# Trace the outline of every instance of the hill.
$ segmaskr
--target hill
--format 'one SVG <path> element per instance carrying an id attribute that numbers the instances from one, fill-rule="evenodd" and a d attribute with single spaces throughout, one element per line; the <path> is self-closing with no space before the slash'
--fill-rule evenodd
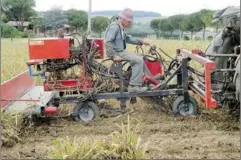
<path id="1" fill-rule="evenodd" d="M 133 13 L 134 11 L 134 17 L 159 17 L 162 15 L 156 12 L 144 11 L 135 11 L 134 9 Z M 118 15 L 121 11 L 122 10 L 111 10 L 107 11 L 96 11 L 91 14 L 96 15 L 102 15 L 102 16 L 104 15 L 109 17 L 110 16 Z"/>

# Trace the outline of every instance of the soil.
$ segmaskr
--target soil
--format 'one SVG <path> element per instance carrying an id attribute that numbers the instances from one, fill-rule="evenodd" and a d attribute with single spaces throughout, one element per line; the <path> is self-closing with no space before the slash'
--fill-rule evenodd
<path id="1" fill-rule="evenodd" d="M 187 159 L 185 158 L 195 159 L 199 158 L 206 159 L 240 159 L 240 139 L 239 122 L 233 120 L 229 117 L 224 115 L 222 110 L 212 109 L 208 110 L 201 107 L 201 115 L 189 117 L 175 117 L 171 114 L 164 113 L 156 110 L 142 100 L 138 99 L 138 103 L 134 105 L 129 104 L 127 108 L 129 111 L 128 113 L 116 116 L 111 116 L 105 112 L 105 116 L 98 117 L 94 120 L 88 123 L 73 121 L 69 116 L 63 116 L 58 118 L 54 117 L 46 118 L 36 121 L 34 125 L 24 130 L 28 131 L 22 136 L 22 142 L 17 143 L 12 147 L 2 147 L 1 153 L 2 159 L 47 159 L 49 147 L 51 147 L 51 142 L 57 138 L 74 137 L 73 136 L 91 139 L 104 138 L 109 134 L 116 130 L 116 124 L 126 121 L 128 115 L 141 121 L 141 130 L 140 134 L 144 142 L 148 142 L 148 150 L 147 154 L 154 159 L 167 158 L 178 158 Z M 61 115 L 68 115 L 70 110 L 66 109 L 67 108 L 72 109 L 71 106 L 67 106 L 61 113 Z M 115 102 L 109 102 L 115 104 Z"/>

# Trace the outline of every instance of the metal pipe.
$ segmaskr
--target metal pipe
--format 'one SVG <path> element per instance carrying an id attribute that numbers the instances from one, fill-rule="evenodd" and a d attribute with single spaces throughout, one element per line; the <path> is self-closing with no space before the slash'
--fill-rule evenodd
<path id="1" fill-rule="evenodd" d="M 237 70 L 235 69 L 216 69 L 212 71 L 212 73 L 217 72 L 235 72 Z"/>
<path id="2" fill-rule="evenodd" d="M 206 54 L 206 56 L 215 57 L 238 57 L 238 55 L 234 54 Z"/>
<path id="3" fill-rule="evenodd" d="M 190 83 L 189 85 L 191 89 L 195 92 L 196 92 L 203 98 L 205 98 L 205 92 L 195 84 L 194 83 Z"/>
<path id="4" fill-rule="evenodd" d="M 92 0 L 89 0 L 89 5 L 88 18 L 88 35 L 90 35 L 91 31 L 91 12 L 92 4 Z"/>

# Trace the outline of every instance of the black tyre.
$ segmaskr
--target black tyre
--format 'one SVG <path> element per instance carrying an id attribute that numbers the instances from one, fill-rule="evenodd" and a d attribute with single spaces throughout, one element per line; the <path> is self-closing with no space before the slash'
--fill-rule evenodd
<path id="1" fill-rule="evenodd" d="M 193 97 L 189 96 L 189 102 L 187 106 L 185 108 L 184 103 L 185 105 L 184 100 L 184 96 L 179 96 L 174 102 L 172 106 L 172 110 L 174 114 L 174 115 L 178 116 L 182 116 L 197 115 L 198 113 L 198 104 L 197 102 Z"/>
<path id="2" fill-rule="evenodd" d="M 81 103 L 77 104 L 74 110 L 74 114 L 73 117 L 75 121 L 79 121 L 81 120 L 85 122 L 91 121 L 92 120 L 100 114 L 100 109 L 95 103 L 91 102 L 84 102 L 86 103 Z"/>

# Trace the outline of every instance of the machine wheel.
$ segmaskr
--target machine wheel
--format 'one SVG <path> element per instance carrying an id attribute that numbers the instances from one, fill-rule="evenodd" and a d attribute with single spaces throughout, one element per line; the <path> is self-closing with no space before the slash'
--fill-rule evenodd
<path id="1" fill-rule="evenodd" d="M 178 116 L 179 114 L 179 116 L 183 116 L 196 115 L 198 112 L 198 104 L 197 102 L 193 97 L 189 96 L 189 102 L 187 107 L 184 106 L 184 96 L 179 96 L 174 102 L 172 106 L 173 113 Z"/>
<path id="2" fill-rule="evenodd" d="M 79 121 L 81 120 L 85 122 L 91 121 L 92 120 L 97 116 L 100 114 L 100 109 L 95 103 L 91 102 L 85 102 L 87 103 L 83 103 L 77 104 L 74 110 L 75 110 L 75 115 L 73 117 L 75 121 Z"/>

